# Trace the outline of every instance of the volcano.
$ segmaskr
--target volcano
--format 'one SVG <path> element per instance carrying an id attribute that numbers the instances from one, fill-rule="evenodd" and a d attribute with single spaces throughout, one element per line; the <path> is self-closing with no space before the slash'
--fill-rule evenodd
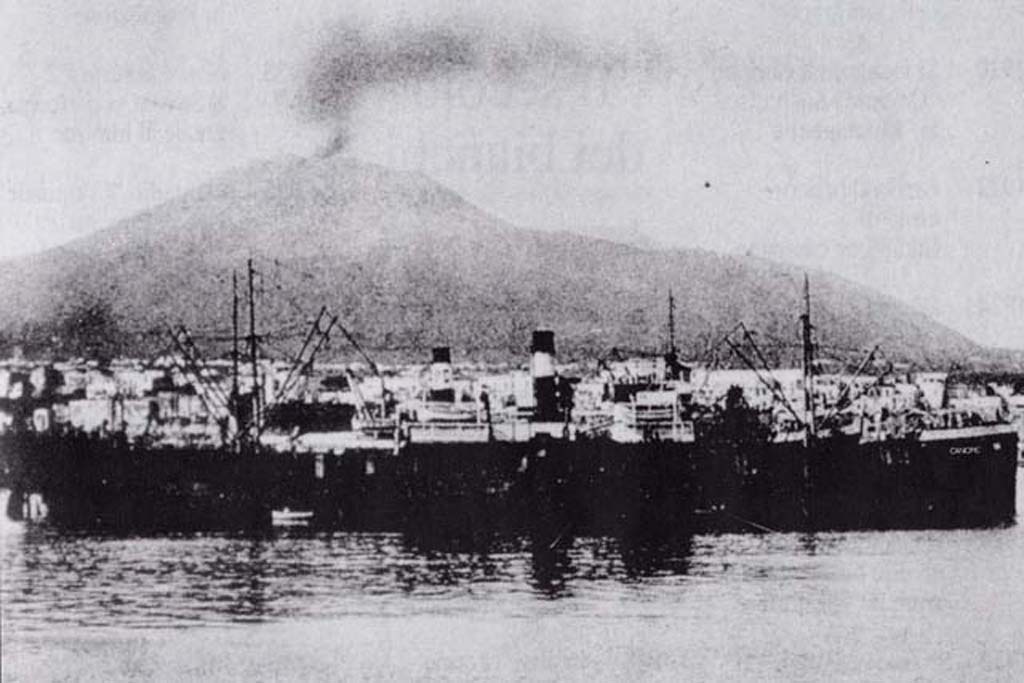
<path id="1" fill-rule="evenodd" d="M 166 341 L 167 325 L 183 324 L 220 344 L 230 331 L 231 274 L 254 258 L 260 331 L 294 333 L 322 306 L 327 306 L 368 349 L 418 360 L 433 345 L 449 345 L 469 357 L 522 358 L 532 329 L 543 326 L 556 331 L 560 356 L 605 355 L 611 348 L 658 351 L 667 339 L 667 296 L 674 292 L 679 343 L 688 358 L 702 357 L 739 320 L 759 331 L 761 342 L 774 362 L 795 358 L 803 270 L 755 257 L 718 254 L 702 250 L 647 248 L 568 232 L 523 230 L 491 215 L 423 174 L 398 171 L 336 155 L 330 157 L 277 159 L 239 168 L 159 205 L 64 246 L 4 263 L 0 278 L 0 330 L 9 346 L 19 341 L 29 352 L 79 355 L 106 344 L 112 352 L 136 355 L 156 353 Z M 893 298 L 826 273 L 811 272 L 815 319 L 822 355 L 850 353 L 880 342 L 887 356 L 935 367 L 962 361 L 982 351 L 977 344 Z"/>

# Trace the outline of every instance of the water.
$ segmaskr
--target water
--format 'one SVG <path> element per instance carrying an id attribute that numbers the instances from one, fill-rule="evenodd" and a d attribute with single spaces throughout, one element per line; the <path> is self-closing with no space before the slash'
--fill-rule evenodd
<path id="1" fill-rule="evenodd" d="M 642 546 L 626 538 L 577 538 L 565 534 L 512 538 L 436 538 L 403 534 L 281 533 L 262 538 L 221 536 L 105 537 L 60 534 L 42 527 L 4 521 L 0 551 L 4 680 L 222 679 L 235 680 L 470 678 L 573 680 L 642 679 L 799 680 L 1023 680 L 1024 669 L 1024 527 L 991 530 L 698 536 Z"/>

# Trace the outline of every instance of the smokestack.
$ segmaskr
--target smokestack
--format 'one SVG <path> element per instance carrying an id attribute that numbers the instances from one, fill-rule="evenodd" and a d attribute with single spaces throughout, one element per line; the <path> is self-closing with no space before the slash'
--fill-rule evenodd
<path id="1" fill-rule="evenodd" d="M 555 371 L 555 347 L 553 330 L 535 330 L 532 335 L 531 352 L 531 376 L 533 380 L 535 403 L 535 420 L 541 422 L 552 422 L 561 421 L 558 406 Z"/>
<path id="2" fill-rule="evenodd" d="M 453 384 L 453 371 L 451 363 L 451 352 L 448 346 L 434 347 L 432 351 L 432 362 L 429 369 L 427 397 L 429 401 L 451 403 L 455 403 L 455 392 Z"/>
<path id="3" fill-rule="evenodd" d="M 532 334 L 531 353 L 542 352 L 554 356 L 555 352 L 554 332 L 549 330 L 535 330 Z"/>

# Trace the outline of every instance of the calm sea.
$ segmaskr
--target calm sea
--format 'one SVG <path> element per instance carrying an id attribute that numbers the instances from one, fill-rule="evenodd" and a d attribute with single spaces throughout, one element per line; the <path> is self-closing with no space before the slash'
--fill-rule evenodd
<path id="1" fill-rule="evenodd" d="M 680 680 L 1024 680 L 1024 527 L 955 531 L 700 536 L 640 546 L 621 538 L 544 537 L 446 539 L 398 534 L 284 532 L 261 538 L 214 535 L 111 537 L 60 534 L 42 527 L 2 521 L 0 555 L 4 680 L 325 680 L 375 679 Z"/>

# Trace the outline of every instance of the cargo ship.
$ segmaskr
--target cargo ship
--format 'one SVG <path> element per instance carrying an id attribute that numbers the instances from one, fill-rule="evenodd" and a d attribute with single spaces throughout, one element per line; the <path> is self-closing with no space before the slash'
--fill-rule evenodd
<path id="1" fill-rule="evenodd" d="M 399 400 L 352 336 L 322 309 L 290 370 L 274 383 L 260 361 L 249 263 L 249 335 L 240 336 L 237 285 L 233 299 L 233 346 L 228 387 L 211 380 L 186 332 L 177 331 L 173 376 L 186 382 L 165 406 L 161 392 L 131 402 L 115 396 L 100 404 L 110 414 L 93 419 L 93 429 L 71 428 L 57 412 L 74 412 L 75 400 L 60 405 L 48 391 L 29 388 L 0 405 L 10 423 L 0 436 L 0 485 L 12 489 L 7 512 L 14 517 L 36 514 L 30 499 L 45 501 L 52 523 L 93 528 L 218 529 L 265 528 L 275 521 L 341 528 L 390 530 L 413 524 L 498 527 L 536 524 L 581 533 L 611 533 L 661 528 L 675 531 L 753 531 L 981 526 L 1009 523 L 1014 519 L 1017 435 L 1003 415 L 983 416 L 951 406 L 895 406 L 868 411 L 848 384 L 827 412 L 820 409 L 808 283 L 801 320 L 803 361 L 798 380 L 799 399 L 784 393 L 771 368 L 757 366 L 726 336 L 736 353 L 749 364 L 771 405 L 757 404 L 752 388 L 730 384 L 719 394 L 701 400 L 691 368 L 679 362 L 674 336 L 674 301 L 669 297 L 669 341 L 665 353 L 633 362 L 601 360 L 597 377 L 589 380 L 558 372 L 553 331 L 539 329 L 532 334 L 528 375 L 513 378 L 519 397 L 512 401 L 484 379 L 457 387 L 449 347 L 436 347 L 418 392 Z M 334 330 L 340 329 L 365 360 L 379 389 L 375 397 L 364 396 L 351 372 L 331 377 L 339 397 L 324 401 L 288 395 L 290 388 Z M 175 403 L 187 398 L 204 409 L 172 430 Z M 130 429 L 125 415 L 132 410 L 143 415 Z"/>

